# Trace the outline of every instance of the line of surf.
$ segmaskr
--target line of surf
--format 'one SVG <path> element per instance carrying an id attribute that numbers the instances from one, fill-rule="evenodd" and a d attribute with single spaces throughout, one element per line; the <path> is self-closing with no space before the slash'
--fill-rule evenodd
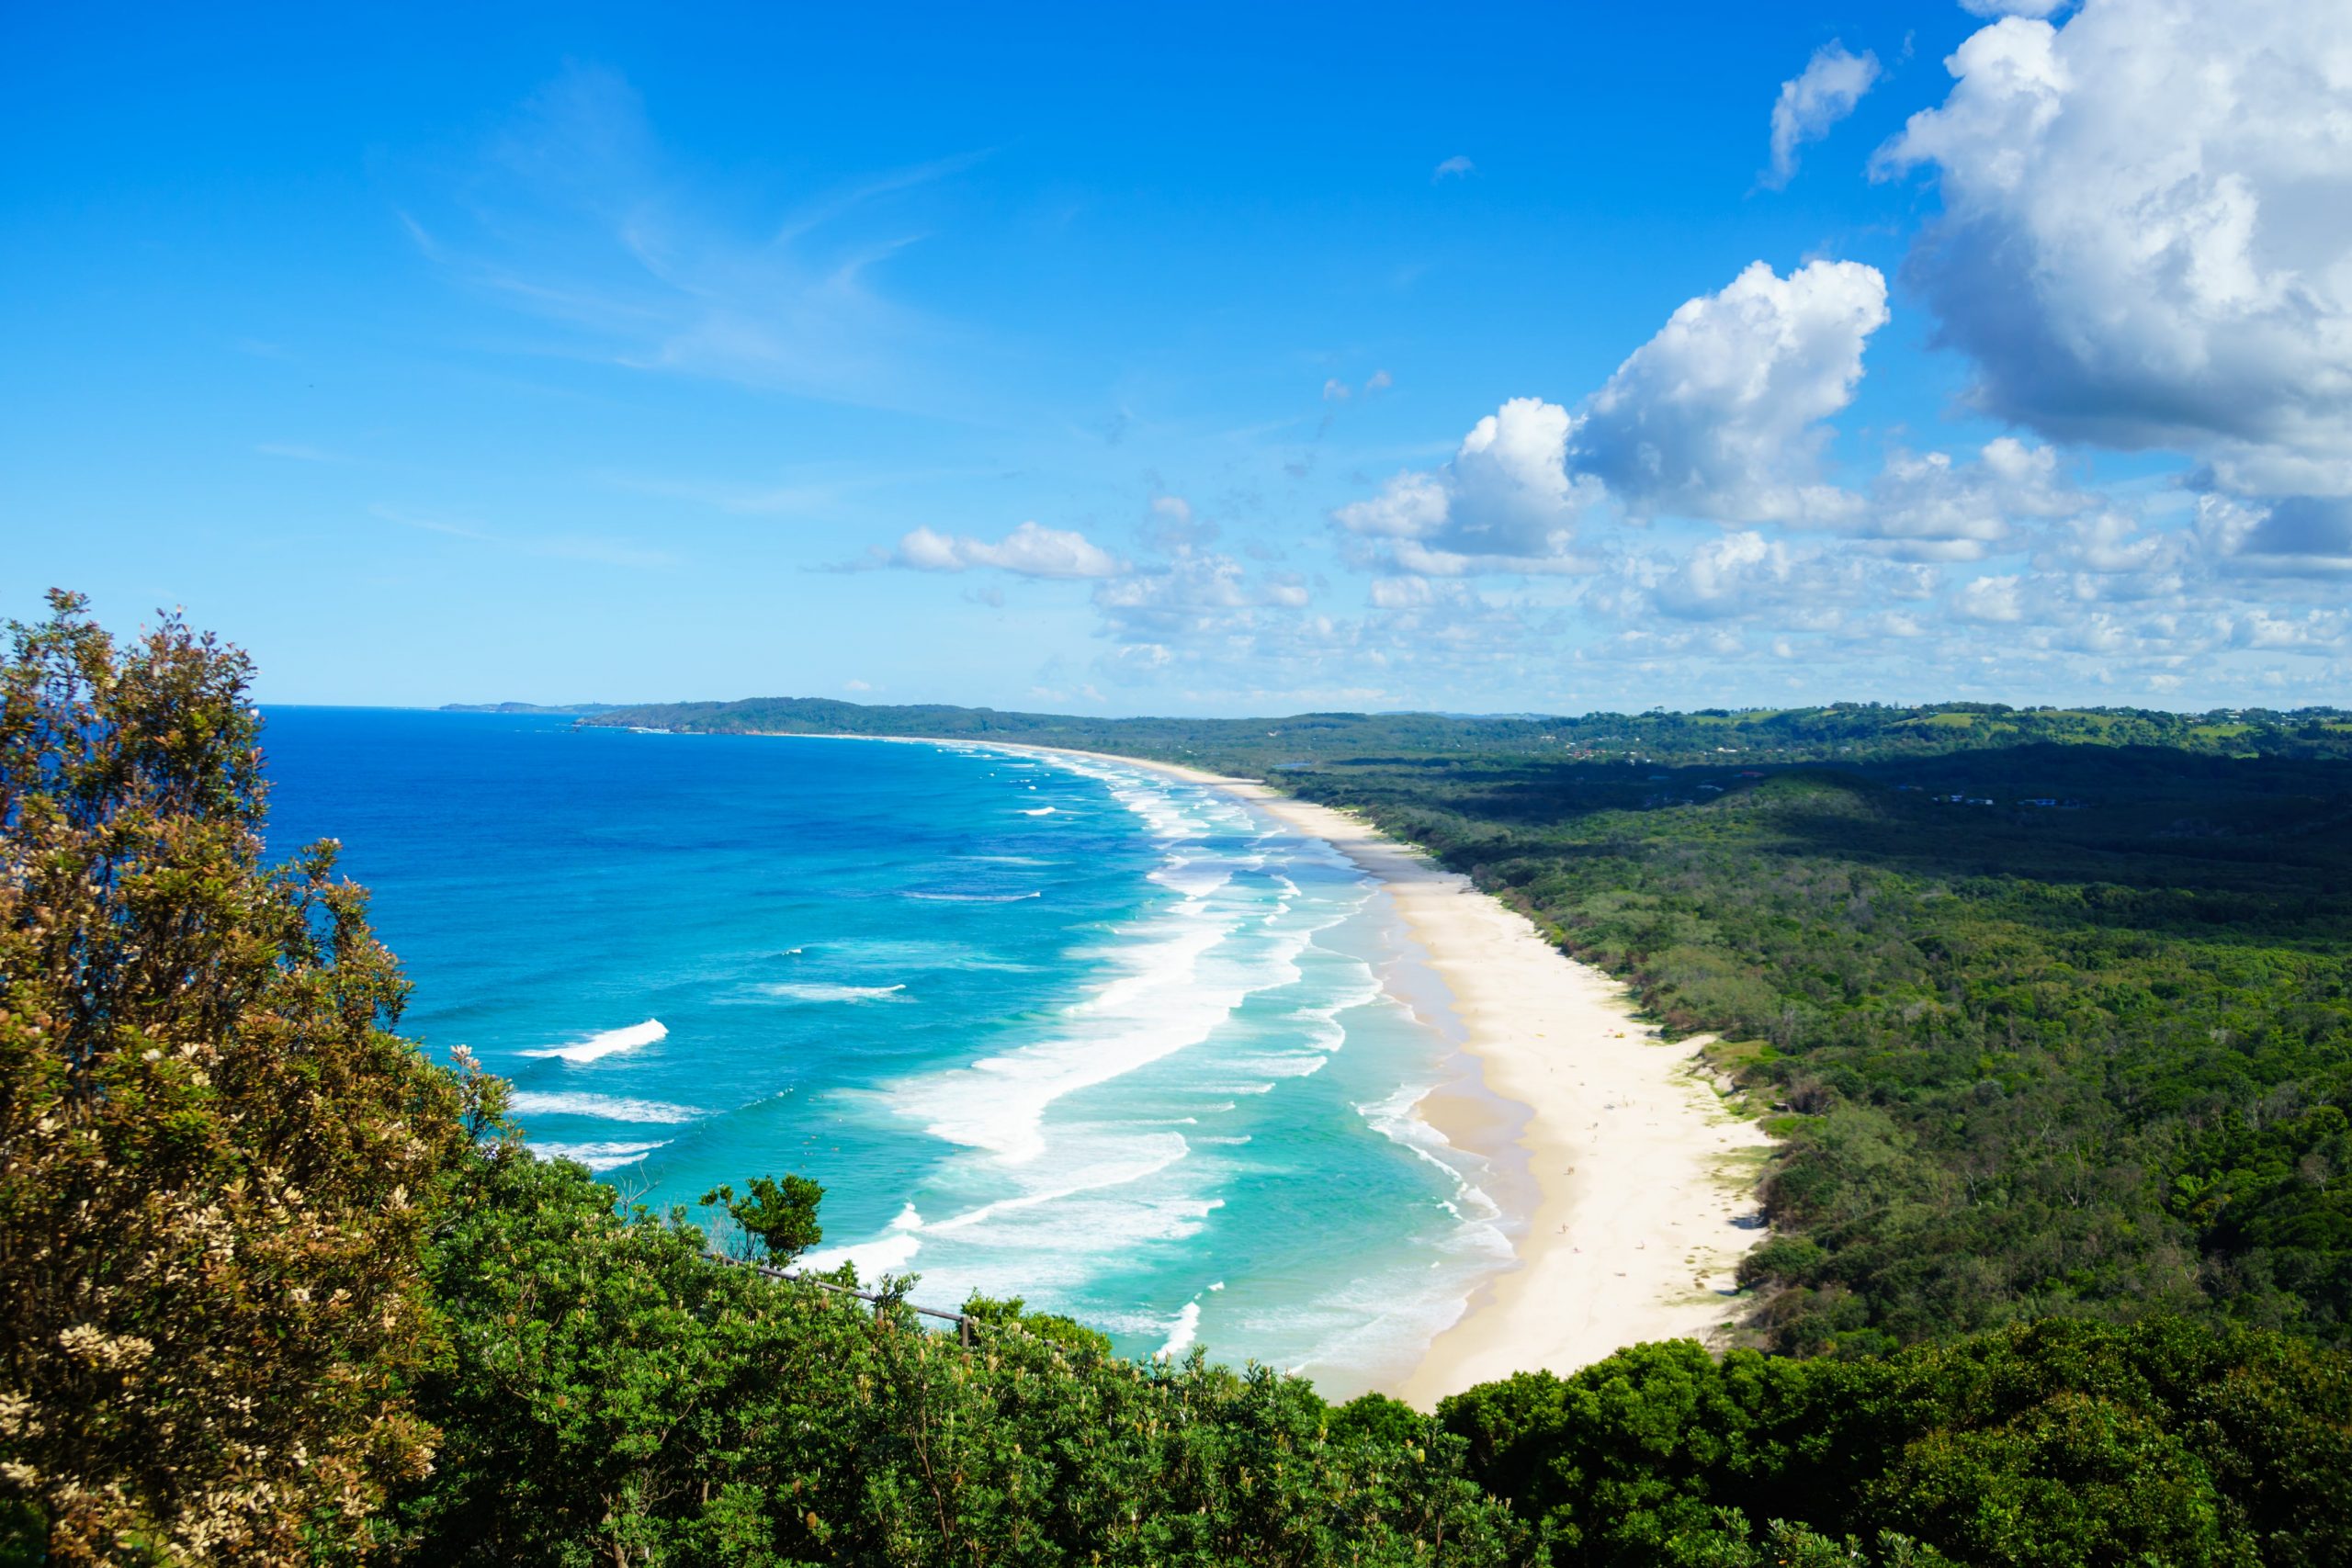
<path id="1" fill-rule="evenodd" d="M 703 1118 L 710 1113 L 699 1108 L 648 1100 L 578 1092 L 560 1092 L 520 1089 L 513 1094 L 509 1108 L 517 1115 L 566 1115 L 603 1121 L 650 1123 L 683 1123 Z"/>
<path id="2" fill-rule="evenodd" d="M 1763 1234 L 1751 1226 L 1756 1157 L 1771 1141 L 1755 1122 L 1729 1115 L 1697 1069 L 1695 1041 L 1670 1047 L 1633 1017 L 1634 998 L 1614 977 L 1561 953 L 1520 914 L 1357 818 L 1278 794 L 1260 781 L 1231 778 L 1173 763 L 1011 742 L 987 742 L 988 750 L 1135 769 L 1216 791 L 1329 846 L 1384 886 L 1449 998 L 1479 1078 L 1470 1090 L 1527 1113 L 1519 1129 L 1488 1110 L 1449 1117 L 1442 1141 L 1488 1159 L 1523 1165 L 1534 1195 L 1505 1218 L 1515 1241 L 1516 1267 L 1488 1279 L 1396 1391 L 1425 1406 L 1442 1395 L 1523 1369 L 1571 1372 L 1634 1342 L 1720 1336 L 1735 1313 L 1736 1261 Z M 1425 1124 L 1435 1122 L 1435 1094 L 1402 1110 Z M 1392 1122 L 1389 1134 L 1427 1155 L 1420 1130 Z"/>
<path id="3" fill-rule="evenodd" d="M 522 1051 L 517 1054 L 526 1057 L 560 1059 L 574 1063 L 586 1063 L 616 1054 L 639 1049 L 666 1038 L 669 1030 L 658 1020 L 648 1020 L 640 1023 L 598 1032 L 578 1042 L 552 1047 Z"/>
<path id="4" fill-rule="evenodd" d="M 1232 804 L 1201 791 L 1193 800 L 1175 797 L 1150 774 L 1049 760 L 1050 765 L 1094 780 L 1142 823 L 1162 857 L 1148 879 L 1178 897 L 1119 934 L 1125 940 L 1104 952 L 1112 971 L 1041 1037 L 960 1067 L 908 1079 L 889 1091 L 902 1111 L 921 1118 L 933 1134 L 1018 1165 L 1045 1154 L 1044 1119 L 1050 1105 L 1068 1095 L 1111 1082 L 1210 1039 L 1253 994 L 1298 980 L 1297 960 L 1314 929 L 1268 929 L 1269 909 L 1276 919 L 1292 908 L 1287 899 L 1267 900 L 1268 889 L 1236 884 L 1234 871 L 1263 867 L 1261 855 L 1227 853 L 1214 840 L 1249 824 L 1229 815 Z M 1344 908 L 1332 908 L 1326 923 L 1344 918 Z"/>

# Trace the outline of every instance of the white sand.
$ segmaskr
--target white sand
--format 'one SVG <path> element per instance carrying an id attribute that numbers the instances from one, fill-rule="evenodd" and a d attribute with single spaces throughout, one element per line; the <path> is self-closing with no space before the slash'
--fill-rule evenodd
<path id="1" fill-rule="evenodd" d="M 1602 971 L 1567 957 L 1542 938 L 1526 918 L 1350 814 L 1280 795 L 1259 783 L 1129 758 L 1078 753 L 1155 770 L 1236 795 L 1300 832 L 1327 840 L 1382 883 L 1451 997 L 1487 1089 L 1530 1112 L 1517 1134 L 1540 1194 L 1515 1241 L 1519 1265 L 1483 1286 L 1396 1393 L 1424 1408 L 1447 1394 L 1526 1369 L 1566 1373 L 1641 1341 L 1716 1337 L 1739 1310 L 1730 1292 L 1738 1258 L 1763 1233 L 1735 1223 L 1753 1215 L 1758 1157 L 1770 1142 L 1756 1123 L 1730 1112 L 1698 1060 L 1700 1039 L 1668 1044 L 1633 1019 L 1630 991 Z M 1493 1156 L 1513 1129 L 1476 1096 L 1436 1092 L 1420 1103 L 1421 1114 L 1455 1145 Z"/>

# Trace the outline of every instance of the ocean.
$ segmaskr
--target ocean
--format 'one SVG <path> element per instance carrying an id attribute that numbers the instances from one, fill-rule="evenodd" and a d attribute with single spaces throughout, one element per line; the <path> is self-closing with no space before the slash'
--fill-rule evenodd
<path id="1" fill-rule="evenodd" d="M 1461 1072 L 1442 1000 L 1378 889 L 1336 852 L 1225 795 L 1111 761 L 1033 756 L 949 743 L 671 736 L 574 728 L 562 717 L 279 707 L 266 712 L 274 853 L 332 836 L 416 988 L 402 1028 L 440 1059 L 462 1043 L 514 1084 L 514 1115 L 539 1153 L 581 1160 L 632 1203 L 690 1204 L 716 1184 L 797 1171 L 826 1186 L 818 1263 L 920 1276 L 912 1300 L 952 1308 L 975 1290 L 1080 1318 L 1136 1356 L 1188 1351 L 1302 1371 L 1336 1394 L 1392 1384 L 1510 1251 L 1491 1172 L 1413 1114 L 1425 1089 Z"/>

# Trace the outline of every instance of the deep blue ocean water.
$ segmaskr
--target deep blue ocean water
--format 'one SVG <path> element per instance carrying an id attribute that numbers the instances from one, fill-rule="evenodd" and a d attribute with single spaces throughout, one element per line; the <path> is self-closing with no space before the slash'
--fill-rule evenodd
<path id="1" fill-rule="evenodd" d="M 688 1203 L 717 1183 L 797 1170 L 825 1183 L 823 1261 L 922 1275 L 914 1300 L 951 1307 L 974 1288 L 1080 1316 L 1137 1355 L 1205 1343 L 1216 1359 L 1300 1369 L 1339 1393 L 1383 1383 L 1407 1369 L 1481 1276 L 1509 1256 L 1477 1161 L 1451 1149 L 1411 1112 L 1453 1051 L 1440 1021 L 1409 1007 L 1411 970 L 1385 898 L 1340 857 L 1227 797 L 1120 765 L 942 744 L 652 735 L 573 728 L 566 718 L 284 707 L 266 712 L 274 853 L 322 836 L 342 840 L 345 872 L 374 890 L 373 919 L 417 987 L 403 1029 L 440 1057 L 462 1043 L 514 1082 L 516 1117 L 537 1150 L 582 1160 L 634 1201 Z"/>

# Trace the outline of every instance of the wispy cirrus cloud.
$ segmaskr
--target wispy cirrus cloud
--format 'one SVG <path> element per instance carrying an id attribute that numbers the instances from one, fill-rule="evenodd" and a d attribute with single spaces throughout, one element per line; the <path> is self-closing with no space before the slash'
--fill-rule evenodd
<path id="1" fill-rule="evenodd" d="M 352 463 L 358 459 L 308 445 L 297 443 L 268 442 L 256 444 L 252 449 L 258 455 L 285 460 L 333 465 Z"/>
<path id="2" fill-rule="evenodd" d="M 575 65 L 535 95 L 492 140 L 470 174 L 428 212 L 413 207 L 397 215 L 421 254 L 459 284 L 539 321 L 552 333 L 542 348 L 632 368 L 723 380 L 821 400 L 877 407 L 936 409 L 961 395 L 950 352 L 972 335 L 903 301 L 878 281 L 890 258 L 927 239 L 930 221 L 908 198 L 971 167 L 986 152 L 964 152 L 827 191 L 769 200 L 722 199 L 705 178 L 677 164 L 662 144 L 639 92 L 616 72 Z"/>
<path id="3" fill-rule="evenodd" d="M 630 569 L 658 569 L 676 565 L 676 558 L 666 551 L 644 547 L 626 539 L 577 536 L 520 536 L 496 532 L 470 523 L 419 514 L 383 505 L 370 507 L 371 515 L 401 527 L 486 546 L 518 554 Z"/>
<path id="4" fill-rule="evenodd" d="M 602 470 L 592 475 L 597 482 L 625 492 L 688 502 L 720 513 L 742 516 L 824 516 L 853 502 L 877 494 L 944 481 L 978 479 L 1001 474 L 1002 466 L 933 467 L 821 462 L 796 465 L 771 479 L 704 479 Z"/>

